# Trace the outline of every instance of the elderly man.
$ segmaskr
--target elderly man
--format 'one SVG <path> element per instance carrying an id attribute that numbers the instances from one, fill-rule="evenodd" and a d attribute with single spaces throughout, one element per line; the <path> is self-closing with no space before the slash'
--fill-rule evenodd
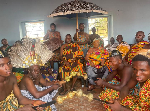
<path id="1" fill-rule="evenodd" d="M 132 60 L 136 53 L 137 52 L 141 50 L 142 49 L 144 49 L 142 48 L 146 45 L 144 44 L 149 44 L 149 42 L 143 40 L 145 36 L 143 31 L 138 31 L 136 34 L 135 40 L 136 38 L 136 44 L 135 44 L 132 46 L 130 51 L 128 52 L 130 52 L 128 56 L 128 63 L 131 64 L 132 64 Z"/>
<path id="2" fill-rule="evenodd" d="M 59 72 L 61 76 L 62 81 L 63 80 L 70 81 L 70 78 L 74 77 L 73 78 L 73 83 L 72 81 L 71 91 L 75 90 L 74 86 L 77 79 L 77 76 L 75 75 L 82 76 L 86 75 L 86 74 L 83 69 L 83 65 L 80 60 L 81 60 L 83 53 L 83 52 L 77 43 L 72 43 L 72 39 L 70 34 L 67 34 L 65 39 L 65 43 L 66 44 L 62 45 L 60 52 L 60 56 L 62 57 L 60 57 L 62 61 L 61 63 L 61 67 L 59 68 Z M 66 94 L 68 90 L 67 89 L 65 84 L 63 87 L 63 88 L 62 92 L 60 94 L 62 95 Z"/>
<path id="3" fill-rule="evenodd" d="M 38 65 L 33 65 L 29 67 L 29 72 L 28 74 L 24 76 L 19 85 L 20 85 L 20 89 L 22 94 L 23 95 L 32 100 L 41 100 L 47 102 L 53 101 L 52 100 L 52 99 L 56 94 L 58 92 L 57 89 L 59 88 L 59 84 L 57 84 L 54 82 L 49 82 L 43 79 L 43 78 L 40 72 L 40 66 Z M 55 111 L 56 109 L 54 105 L 51 105 L 52 111 Z M 48 86 L 46 87 L 40 87 L 40 85 L 44 86 Z"/>

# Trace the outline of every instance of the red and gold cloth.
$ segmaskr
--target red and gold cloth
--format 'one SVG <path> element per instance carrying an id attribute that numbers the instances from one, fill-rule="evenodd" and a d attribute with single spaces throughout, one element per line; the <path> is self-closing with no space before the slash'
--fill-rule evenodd
<path id="1" fill-rule="evenodd" d="M 109 69 L 110 71 L 109 63 L 109 59 L 108 61 L 109 57 L 109 52 L 107 50 L 100 47 L 99 46 L 98 50 L 95 51 L 91 53 L 88 59 L 88 60 L 93 62 L 95 66 L 95 68 L 99 69 L 100 68 L 103 66 L 99 64 L 103 61 L 102 60 L 106 59 L 104 60 L 106 60 L 104 65 L 106 65 Z M 91 63 L 87 62 L 87 66 L 91 65 L 89 64 Z M 88 53 L 90 53 L 89 51 Z"/>
<path id="2" fill-rule="evenodd" d="M 122 58 L 124 58 L 130 49 L 130 47 L 127 43 L 123 41 L 122 43 L 117 46 L 117 50 L 122 54 Z"/>
<path id="3" fill-rule="evenodd" d="M 139 93 L 140 94 L 136 96 L 130 95 L 124 98 L 121 103 L 123 106 L 128 106 L 131 110 L 136 111 L 150 111 L 150 79 L 148 79 L 144 84 L 140 90 Z"/>
<path id="4" fill-rule="evenodd" d="M 113 89 L 108 88 L 104 88 L 104 91 L 101 92 L 99 96 L 100 100 L 106 101 L 110 101 L 111 99 L 114 100 L 119 98 L 119 91 L 117 91 Z M 108 83 L 117 85 L 118 83 L 119 85 L 121 80 L 119 75 L 117 74 L 113 79 L 113 80 L 108 82 Z M 109 106 L 105 103 L 103 105 L 106 110 L 107 111 L 112 111 Z"/>
<path id="5" fill-rule="evenodd" d="M 78 74 L 76 74 L 81 76 L 86 74 L 83 69 L 83 64 L 81 63 L 79 58 L 78 57 L 82 57 L 83 53 L 82 49 L 81 49 L 77 43 L 71 43 L 67 45 L 63 50 L 63 59 L 68 62 L 69 62 L 70 66 L 66 66 L 66 65 L 62 60 L 61 65 L 61 67 L 59 67 L 59 73 L 61 74 L 61 78 L 63 78 L 67 81 L 70 81 L 68 80 L 72 73 L 74 75 L 73 73 L 78 72 Z M 77 58 L 79 59 L 74 60 L 72 60 L 76 58 Z"/>

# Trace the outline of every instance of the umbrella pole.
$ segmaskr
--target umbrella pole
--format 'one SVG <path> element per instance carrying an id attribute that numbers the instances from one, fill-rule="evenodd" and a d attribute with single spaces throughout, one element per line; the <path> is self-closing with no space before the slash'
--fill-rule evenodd
<path id="1" fill-rule="evenodd" d="M 78 12 L 76 15 L 76 24 L 78 30 Z M 77 33 L 77 40 L 78 38 L 78 31 Z"/>

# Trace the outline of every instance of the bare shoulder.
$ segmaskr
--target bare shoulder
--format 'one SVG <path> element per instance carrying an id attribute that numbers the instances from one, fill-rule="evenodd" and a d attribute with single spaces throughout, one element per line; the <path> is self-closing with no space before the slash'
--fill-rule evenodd
<path id="1" fill-rule="evenodd" d="M 31 77 L 25 76 L 23 77 L 24 81 L 27 81 L 28 82 L 33 80 L 30 78 Z"/>
<path id="2" fill-rule="evenodd" d="M 17 79 L 15 75 L 13 74 L 11 74 L 10 77 L 10 81 L 13 83 L 17 83 Z"/>
<path id="3" fill-rule="evenodd" d="M 85 32 L 84 35 L 87 37 L 89 37 L 89 34 Z"/>
<path id="4" fill-rule="evenodd" d="M 132 68 L 131 65 L 127 64 L 129 65 L 125 65 L 123 69 L 124 70 L 122 71 L 126 73 L 127 71 L 129 75 L 129 72 L 132 72 Z"/>

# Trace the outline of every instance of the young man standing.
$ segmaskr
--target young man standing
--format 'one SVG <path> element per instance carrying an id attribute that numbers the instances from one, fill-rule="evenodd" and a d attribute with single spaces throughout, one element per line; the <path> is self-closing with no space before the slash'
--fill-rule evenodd
<path id="1" fill-rule="evenodd" d="M 56 31 L 56 26 L 53 22 L 52 24 L 51 22 L 50 27 L 51 30 L 47 30 L 47 34 L 45 35 L 43 39 L 48 41 L 46 42 L 48 43 L 46 43 L 48 47 L 52 47 L 53 51 L 54 49 L 53 53 L 54 53 L 53 57 L 49 60 L 50 62 L 51 68 L 55 69 L 54 68 L 54 61 L 60 61 L 59 54 L 60 56 L 60 48 L 63 42 L 61 39 L 61 37 L 60 32 Z"/>
<path id="2" fill-rule="evenodd" d="M 85 57 L 88 50 L 89 34 L 86 33 L 84 31 L 85 26 L 84 23 L 81 23 L 79 24 L 79 30 L 80 30 L 80 32 L 78 32 L 78 36 L 77 36 L 77 32 L 75 34 L 73 39 L 74 39 L 74 41 L 76 41 L 76 42 L 80 47 L 81 48 L 84 54 L 84 57 Z M 77 30 L 77 31 L 79 31 Z"/>

